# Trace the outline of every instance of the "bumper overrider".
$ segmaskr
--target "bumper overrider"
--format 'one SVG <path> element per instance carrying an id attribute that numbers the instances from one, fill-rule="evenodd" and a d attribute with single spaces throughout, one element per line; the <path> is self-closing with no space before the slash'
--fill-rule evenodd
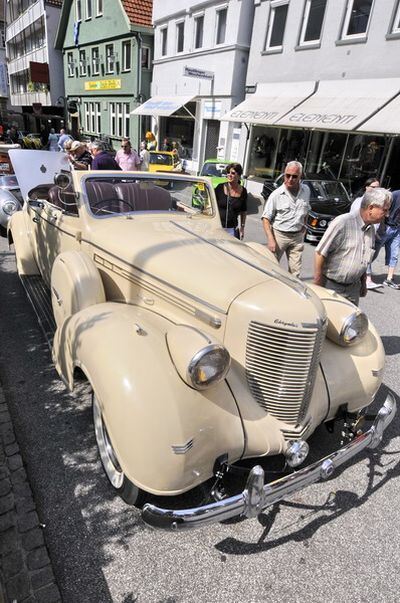
<path id="1" fill-rule="evenodd" d="M 343 464 L 366 448 L 374 449 L 378 446 L 382 439 L 384 431 L 393 419 L 396 413 L 396 402 L 390 393 L 379 410 L 371 427 L 366 431 L 356 436 L 349 443 L 330 455 L 302 469 L 268 484 L 264 484 L 264 471 L 260 465 L 254 466 L 250 472 L 245 489 L 240 494 L 196 508 L 177 510 L 164 509 L 147 503 L 143 508 L 142 516 L 145 523 L 155 528 L 169 530 L 181 530 L 195 528 L 229 519 L 237 516 L 256 517 L 267 507 L 280 501 L 289 495 L 300 490 L 305 487 L 320 480 L 325 480 L 333 475 L 337 467 Z"/>

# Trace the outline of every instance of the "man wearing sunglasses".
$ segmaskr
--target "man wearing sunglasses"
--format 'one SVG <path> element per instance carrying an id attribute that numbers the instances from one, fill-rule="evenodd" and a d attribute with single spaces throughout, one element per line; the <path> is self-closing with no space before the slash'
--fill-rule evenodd
<path id="1" fill-rule="evenodd" d="M 291 161 L 286 166 L 284 173 L 284 183 L 271 194 L 266 202 L 262 216 L 262 221 L 267 240 L 268 249 L 274 253 L 279 261 L 285 253 L 287 258 L 289 271 L 296 277 L 300 276 L 302 256 L 304 246 L 305 224 L 310 205 L 310 191 L 308 187 L 301 183 L 302 171 L 302 164 L 296 161 Z"/>

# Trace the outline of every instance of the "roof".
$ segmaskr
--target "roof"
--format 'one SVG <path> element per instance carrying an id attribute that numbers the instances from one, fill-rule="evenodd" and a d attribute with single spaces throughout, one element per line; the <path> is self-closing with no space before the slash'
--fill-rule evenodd
<path id="1" fill-rule="evenodd" d="M 153 0 L 121 0 L 125 11 L 131 23 L 148 27 L 152 27 L 152 16 Z"/>

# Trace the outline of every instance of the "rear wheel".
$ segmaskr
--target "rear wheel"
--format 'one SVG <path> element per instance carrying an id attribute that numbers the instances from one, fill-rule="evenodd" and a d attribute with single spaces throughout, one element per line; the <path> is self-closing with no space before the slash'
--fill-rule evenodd
<path id="1" fill-rule="evenodd" d="M 102 464 L 106 474 L 113 487 L 116 491 L 127 504 L 134 505 L 140 505 L 144 499 L 144 492 L 136 486 L 126 477 L 121 468 L 117 457 L 113 447 L 105 425 L 101 409 L 97 398 L 93 392 L 93 416 L 96 439 Z"/>

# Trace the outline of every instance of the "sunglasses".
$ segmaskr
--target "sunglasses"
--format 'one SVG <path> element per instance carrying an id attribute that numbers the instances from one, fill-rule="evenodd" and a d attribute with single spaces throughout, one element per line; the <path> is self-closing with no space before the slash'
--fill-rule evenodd
<path id="1" fill-rule="evenodd" d="M 237 175 L 237 172 L 233 171 L 231 171 L 227 173 L 227 175 L 231 175 L 232 176 Z"/>
<path id="2" fill-rule="evenodd" d="M 285 172 L 284 177 L 287 179 L 291 179 L 296 180 L 300 177 L 298 175 L 294 174 L 286 174 Z"/>

